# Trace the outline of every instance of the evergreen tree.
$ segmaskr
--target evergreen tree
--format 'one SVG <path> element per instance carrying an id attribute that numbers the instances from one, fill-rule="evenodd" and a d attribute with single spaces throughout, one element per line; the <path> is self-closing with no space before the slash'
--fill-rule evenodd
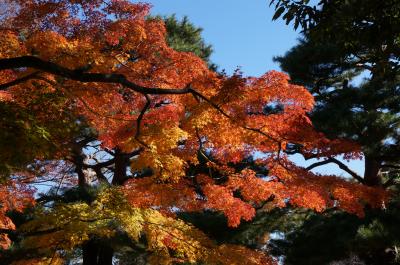
<path id="1" fill-rule="evenodd" d="M 283 56 L 275 58 L 283 70 L 289 73 L 292 82 L 306 86 L 314 94 L 317 104 L 310 117 L 317 128 L 333 138 L 343 138 L 355 141 L 361 145 L 365 161 L 365 175 L 356 179 L 367 185 L 380 185 L 389 186 L 393 184 L 398 176 L 400 151 L 399 145 L 400 137 L 399 123 L 400 119 L 400 82 L 400 1 L 396 0 L 385 1 L 377 0 L 350 0 L 346 1 L 330 0 L 323 0 L 313 7 L 308 0 L 299 1 L 273 0 L 276 10 L 274 19 L 278 19 L 282 14 L 287 23 L 294 22 L 294 27 L 302 26 L 302 40 Z M 338 161 L 332 158 L 314 165 L 315 166 Z M 354 172 L 346 169 L 351 175 L 355 176 Z"/>
<path id="2" fill-rule="evenodd" d="M 400 215 L 398 211 L 398 186 L 396 181 L 399 175 L 399 147 L 400 45 L 400 1 L 356 0 L 339 1 L 335 0 L 323 0 L 314 5 L 310 1 L 272 0 L 275 10 L 274 21 L 280 17 L 288 24 L 292 22 L 295 29 L 301 27 L 302 36 L 298 44 L 284 55 L 275 58 L 283 70 L 290 74 L 293 83 L 304 85 L 314 96 L 317 103 L 310 115 L 314 125 L 332 138 L 343 138 L 357 142 L 361 146 L 365 161 L 365 172 L 362 178 L 334 158 L 315 163 L 309 169 L 329 163 L 335 163 L 365 185 L 374 186 L 378 185 L 392 190 L 392 202 L 386 206 L 387 210 L 369 211 L 361 219 L 336 210 L 317 216 L 311 212 L 307 215 L 302 215 L 296 212 L 285 211 L 281 214 L 287 218 L 299 221 L 290 229 L 283 227 L 278 229 L 286 234 L 283 238 L 269 241 L 273 254 L 285 256 L 285 264 L 398 264 L 399 260 L 397 248 L 399 243 L 399 231 L 397 225 Z M 301 147 L 295 147 L 288 152 L 301 152 Z M 267 218 L 263 223 L 270 225 Z"/>
<path id="3" fill-rule="evenodd" d="M 187 16 L 183 16 L 182 20 L 177 19 L 175 14 L 168 16 L 156 16 L 155 18 L 161 19 L 164 21 L 167 32 L 167 38 L 166 40 L 169 46 L 177 51 L 186 52 L 191 52 L 198 56 L 206 62 L 211 70 L 217 70 L 217 65 L 212 62 L 210 58 L 213 51 L 212 45 L 206 43 L 201 34 L 202 34 L 203 29 L 195 26 L 192 22 L 190 22 Z"/>

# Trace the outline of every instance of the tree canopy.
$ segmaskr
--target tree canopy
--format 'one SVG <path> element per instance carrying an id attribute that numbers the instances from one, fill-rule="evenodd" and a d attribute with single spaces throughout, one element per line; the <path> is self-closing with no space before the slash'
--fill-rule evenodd
<path id="1" fill-rule="evenodd" d="M 317 104 L 312 113 L 312 120 L 317 128 L 332 138 L 350 139 L 359 143 L 365 157 L 365 184 L 391 186 L 397 176 L 399 129 L 399 113 L 400 25 L 400 1 L 357 1 L 320 1 L 315 7 L 307 3 L 310 1 L 270 1 L 276 8 L 275 20 L 282 14 L 286 22 L 294 21 L 294 26 L 302 25 L 303 39 L 284 56 L 276 58 L 284 71 L 288 72 L 294 83 L 306 86 L 315 97 Z M 389 172 L 389 179 L 384 177 L 382 172 Z"/>
<path id="2" fill-rule="evenodd" d="M 342 166 L 339 160 L 329 158 L 311 165 L 309 169 L 329 163 L 335 163 L 342 169 L 360 179 L 363 184 L 371 186 L 381 186 L 391 191 L 394 197 L 398 197 L 399 161 L 399 118 L 400 36 L 400 1 L 377 1 L 373 0 L 361 1 L 289 1 L 269 1 L 275 8 L 274 20 L 282 17 L 288 24 L 293 22 L 294 29 L 300 27 L 302 36 L 298 44 L 284 55 L 275 58 L 283 70 L 289 74 L 293 83 L 305 86 L 314 96 L 317 104 L 309 116 L 316 128 L 332 139 L 338 137 L 356 142 L 360 145 L 365 163 L 365 176 L 358 176 L 350 168 Z M 337 210 L 325 215 L 303 218 L 303 224 L 297 229 L 288 232 L 286 239 L 281 241 L 288 264 L 323 264 L 355 255 L 368 264 L 396 264 L 398 257 L 396 251 L 398 230 L 394 220 L 398 219 L 398 200 L 393 200 L 384 211 L 369 211 L 364 219 L 359 220 Z M 305 242 L 316 242 L 307 252 L 303 246 Z M 332 233 L 341 234 L 339 238 L 332 239 Z M 304 254 L 313 249 L 313 255 Z M 323 241 L 330 242 L 323 245 Z"/>
<path id="3" fill-rule="evenodd" d="M 345 139 L 330 139 L 314 129 L 308 115 L 314 106 L 313 96 L 302 86 L 290 84 L 287 75 L 274 70 L 259 77 L 244 77 L 239 73 L 229 76 L 212 71 L 206 62 L 191 52 L 177 51 L 167 45 L 165 23 L 157 18 L 147 18 L 150 5 L 122 0 L 67 0 L 53 1 L 17 0 L 1 2 L 6 13 L 0 15 L 0 108 L 4 110 L 1 117 L 1 165 L 2 173 L 0 218 L 3 250 L 0 258 L 4 264 L 60 264 L 72 253 L 79 250 L 84 264 L 110 264 L 120 251 L 146 251 L 145 259 L 151 264 L 163 264 L 203 262 L 207 264 L 274 264 L 274 260 L 265 253 L 237 244 L 222 244 L 180 216 L 185 213 L 208 211 L 222 213 L 229 227 L 234 228 L 254 217 L 257 210 L 279 208 L 289 205 L 321 212 L 334 207 L 359 216 L 364 216 L 364 207 L 380 208 L 389 199 L 386 191 L 379 187 L 370 187 L 335 176 L 321 176 L 291 162 L 287 156 L 300 147 L 304 157 L 329 158 L 340 154 L 349 159 L 360 156 L 360 145 Z M 51 186 L 49 192 L 33 196 L 35 189 L 41 182 Z M 256 156 L 250 165 L 242 162 Z M 26 215 L 17 214 L 25 209 Z"/>

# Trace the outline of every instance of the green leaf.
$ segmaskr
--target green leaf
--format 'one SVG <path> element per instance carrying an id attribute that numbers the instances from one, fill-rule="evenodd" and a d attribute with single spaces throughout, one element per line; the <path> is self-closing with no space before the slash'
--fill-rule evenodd
<path id="1" fill-rule="evenodd" d="M 285 7 L 281 6 L 281 7 L 277 9 L 272 19 L 273 20 L 275 20 L 279 18 L 285 10 Z"/>
<path id="2" fill-rule="evenodd" d="M 299 26 L 299 22 L 300 22 L 298 18 L 295 19 L 294 29 L 297 30 L 298 26 Z"/>

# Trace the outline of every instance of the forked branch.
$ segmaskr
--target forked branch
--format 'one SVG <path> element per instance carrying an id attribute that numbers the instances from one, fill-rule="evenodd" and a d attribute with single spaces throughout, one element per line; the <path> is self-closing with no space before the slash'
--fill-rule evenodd
<path id="1" fill-rule="evenodd" d="M 342 162 L 335 158 L 331 157 L 327 159 L 326 160 L 317 162 L 310 165 L 311 166 L 306 167 L 307 170 L 311 170 L 314 168 L 331 163 L 334 163 L 339 166 L 339 168 L 343 170 L 353 177 L 355 179 L 361 183 L 363 183 L 365 182 L 363 178 L 353 171 L 347 166 Z"/>
<path id="2" fill-rule="evenodd" d="M 55 63 L 43 60 L 34 56 L 23 56 L 13 58 L 0 59 L 0 70 L 15 69 L 17 68 L 28 67 L 69 79 L 85 83 L 94 82 L 119 84 L 141 94 L 145 95 L 147 100 L 145 107 L 140 114 L 137 121 L 138 128 L 145 112 L 149 106 L 149 102 L 148 95 L 161 94 L 192 94 L 197 99 L 199 98 L 205 101 L 209 104 L 224 116 L 240 126 L 241 128 L 258 133 L 277 143 L 281 142 L 257 128 L 252 128 L 245 125 L 241 124 L 228 114 L 219 106 L 203 95 L 189 86 L 181 89 L 177 89 L 173 88 L 169 89 L 159 88 L 149 88 L 138 85 L 130 81 L 123 74 L 105 73 L 91 73 L 85 72 L 80 69 L 70 69 Z M 35 78 L 37 77 L 34 75 L 30 75 L 2 85 L 0 85 L 2 91 L 13 85 Z M 138 131 L 137 129 L 135 138 L 138 139 Z"/>

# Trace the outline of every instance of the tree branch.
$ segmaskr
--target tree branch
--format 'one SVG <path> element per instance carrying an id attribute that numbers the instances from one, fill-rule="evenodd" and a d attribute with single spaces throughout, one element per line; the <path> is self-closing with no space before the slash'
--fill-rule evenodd
<path id="1" fill-rule="evenodd" d="M 390 187 L 391 186 L 396 184 L 396 180 L 398 176 L 394 176 L 390 177 L 384 184 L 383 182 L 383 187 L 386 188 Z"/>
<path id="2" fill-rule="evenodd" d="M 78 69 L 70 69 L 55 63 L 46 61 L 34 56 L 22 56 L 13 58 L 0 59 L 0 71 L 3 70 L 28 67 L 59 76 L 84 83 L 95 82 L 119 84 L 144 95 L 159 94 L 191 94 L 196 98 L 200 98 L 204 100 L 224 116 L 244 129 L 259 133 L 260 134 L 277 143 L 281 142 L 280 141 L 262 131 L 261 129 L 253 128 L 241 124 L 223 110 L 215 103 L 210 100 L 206 97 L 189 86 L 182 89 L 177 89 L 149 88 L 138 85 L 128 80 L 125 75 L 112 73 L 88 73 Z M 24 81 L 30 80 L 29 78 L 25 78 Z"/>
<path id="3" fill-rule="evenodd" d="M 353 171 L 343 163 L 335 158 L 331 157 L 323 161 L 320 161 L 310 165 L 311 166 L 306 167 L 307 170 L 311 170 L 316 167 L 324 165 L 330 163 L 334 163 L 339 166 L 339 168 L 343 170 L 349 174 L 355 179 L 361 183 L 363 183 L 365 182 L 363 178 Z"/>
<path id="4" fill-rule="evenodd" d="M 113 158 L 104 162 L 99 163 L 92 165 L 86 164 L 82 164 L 83 167 L 95 170 L 100 168 L 104 168 L 113 165 L 115 162 L 115 158 Z M 123 154 L 123 157 L 128 158 L 138 155 L 143 151 L 143 148 L 139 148 L 129 153 L 127 153 Z M 114 155 L 113 153 L 112 155 Z"/>
<path id="5" fill-rule="evenodd" d="M 95 170 L 97 168 L 102 168 L 110 166 L 113 164 L 114 164 L 115 160 L 114 158 L 112 159 L 111 159 L 107 161 L 92 165 L 86 164 L 81 165 L 85 168 L 93 169 Z"/>
<path id="6" fill-rule="evenodd" d="M 381 165 L 381 168 L 389 168 L 396 169 L 400 169 L 400 165 L 385 164 Z"/>
<path id="7" fill-rule="evenodd" d="M 228 114 L 219 106 L 203 95 L 197 91 L 193 89 L 188 86 L 188 89 L 191 94 L 196 98 L 197 97 L 202 99 L 208 103 L 225 117 L 237 124 L 243 129 L 259 133 L 260 134 L 275 142 L 280 144 L 280 141 L 271 136 L 256 128 L 252 128 L 245 125 L 238 124 L 238 122 Z"/>
<path id="8" fill-rule="evenodd" d="M 95 169 L 94 167 L 94 170 L 96 174 L 97 178 L 99 182 L 104 183 L 108 185 L 110 185 L 109 181 L 108 180 L 102 172 L 100 167 L 96 167 Z"/>
<path id="9" fill-rule="evenodd" d="M 22 56 L 20 57 L 10 58 L 4 59 L 0 59 L 0 70 L 14 69 L 17 68 L 28 67 L 73 80 L 85 83 L 92 82 L 111 83 L 120 84 L 142 94 L 186 94 L 191 93 L 188 88 L 180 89 L 145 88 L 129 81 L 124 75 L 120 74 L 110 73 L 106 74 L 102 73 L 88 73 L 78 69 L 70 69 L 55 63 L 46 61 L 34 56 Z M 29 80 L 27 79 L 23 81 Z"/>
<path id="10" fill-rule="evenodd" d="M 146 103 L 142 110 L 141 111 L 136 121 L 136 128 L 135 139 L 138 140 L 140 135 L 140 130 L 141 122 L 143 118 L 145 113 L 148 109 L 150 106 L 151 102 L 150 97 L 146 94 L 144 94 L 144 95 L 146 99 Z"/>

